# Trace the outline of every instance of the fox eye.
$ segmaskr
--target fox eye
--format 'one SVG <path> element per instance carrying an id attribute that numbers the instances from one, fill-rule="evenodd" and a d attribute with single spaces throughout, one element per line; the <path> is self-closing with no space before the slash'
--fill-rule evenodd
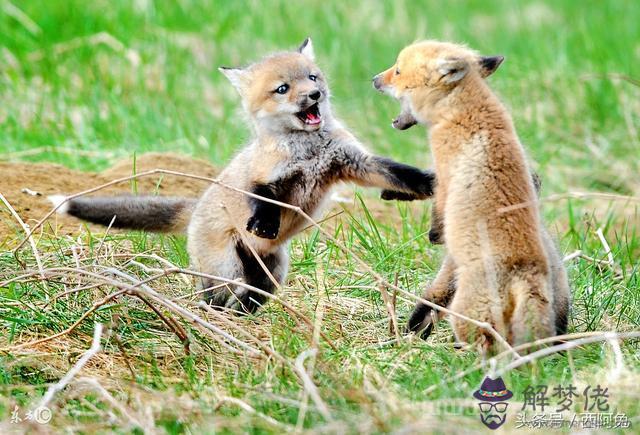
<path id="1" fill-rule="evenodd" d="M 400 72 L 399 68 L 396 68 L 395 73 L 395 75 L 399 75 L 400 73 Z"/>
<path id="2" fill-rule="evenodd" d="M 317 80 L 317 76 L 312 74 L 307 77 L 310 79 L 310 80 L 315 82 Z"/>
<path id="3" fill-rule="evenodd" d="M 289 85 L 285 84 L 281 85 L 275 90 L 276 93 L 281 94 L 286 94 L 289 89 Z"/>

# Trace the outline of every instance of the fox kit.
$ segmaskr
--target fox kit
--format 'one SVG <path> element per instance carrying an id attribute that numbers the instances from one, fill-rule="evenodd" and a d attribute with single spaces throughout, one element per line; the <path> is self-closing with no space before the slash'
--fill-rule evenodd
<path id="1" fill-rule="evenodd" d="M 222 72 L 238 90 L 255 134 L 254 140 L 231 161 L 218 178 L 224 184 L 268 198 L 297 206 L 312 216 L 317 216 L 333 185 L 340 181 L 351 181 L 364 186 L 373 186 L 412 194 L 422 198 L 432 195 L 435 174 L 368 153 L 351 133 L 332 115 L 326 78 L 314 62 L 312 42 L 307 38 L 297 51 L 274 54 L 246 68 L 220 68 Z M 71 215 L 100 224 L 109 224 L 115 214 L 114 226 L 155 231 L 187 231 L 189 256 L 193 267 L 204 273 L 231 279 L 240 278 L 246 283 L 270 293 L 276 289 L 271 277 L 263 270 L 264 265 L 279 284 L 285 280 L 288 267 L 288 241 L 308 224 L 297 212 L 213 184 L 199 200 L 192 199 L 149 197 L 91 197 L 74 199 L 65 203 L 61 210 Z M 266 300 L 265 296 L 238 286 L 224 284 L 212 279 L 203 279 L 201 285 L 209 290 L 204 296 L 212 305 L 242 312 L 255 312 Z M 55 197 L 54 202 L 63 201 L 64 197 Z"/>
<path id="2" fill-rule="evenodd" d="M 402 49 L 394 66 L 374 77 L 374 86 L 399 100 L 403 109 L 399 118 L 402 125 L 420 123 L 428 126 L 437 179 L 435 207 L 442 217 L 447 255 L 434 283 L 425 292 L 426 299 L 477 320 L 487 322 L 513 344 L 564 333 L 567 327 L 570 294 L 566 274 L 560 256 L 540 220 L 533 180 L 510 116 L 483 79 L 485 65 L 499 65 L 502 57 L 484 58 L 463 46 L 427 40 Z M 485 350 L 491 347 L 492 337 L 485 331 L 479 331 L 470 323 L 453 317 L 451 321 L 456 338 L 467 342 L 482 341 Z M 432 326 L 431 309 L 419 302 L 409 321 L 409 329 L 428 335 Z"/>
<path id="3" fill-rule="evenodd" d="M 444 232 L 442 215 L 434 204 L 432 206 L 431 223 L 431 227 L 428 233 L 429 241 L 433 244 L 443 244 L 443 232 Z M 492 56 L 490 57 L 479 57 L 477 61 L 477 65 L 480 75 L 485 78 L 493 74 L 505 58 L 498 56 Z M 411 113 L 408 106 L 403 106 L 401 113 L 392 121 L 392 127 L 399 130 L 405 130 L 410 128 L 418 123 Z M 414 194 L 394 191 L 382 190 L 381 199 L 389 200 L 412 201 L 418 199 Z M 534 181 L 537 191 L 539 191 L 540 181 L 536 174 L 534 174 Z"/>

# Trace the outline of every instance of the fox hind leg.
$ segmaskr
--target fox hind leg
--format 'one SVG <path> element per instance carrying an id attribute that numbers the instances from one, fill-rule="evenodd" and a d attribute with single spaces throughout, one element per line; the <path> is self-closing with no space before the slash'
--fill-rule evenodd
<path id="1" fill-rule="evenodd" d="M 503 301 L 500 295 L 499 284 L 501 280 L 499 276 L 489 276 L 485 269 L 484 265 L 473 265 L 457 269 L 456 291 L 450 307 L 452 311 L 474 320 L 488 324 L 506 339 L 507 332 L 503 316 Z M 495 337 L 487 330 L 474 323 L 456 316 L 450 316 L 450 321 L 457 341 L 470 344 L 475 343 L 480 343 L 484 354 L 492 352 L 494 347 Z"/>
<path id="2" fill-rule="evenodd" d="M 555 315 L 551 306 L 549 291 L 550 287 L 547 274 L 533 271 L 527 271 L 512 277 L 509 288 L 509 292 L 514 303 L 510 321 L 510 344 L 517 345 L 554 335 L 556 328 Z"/>
<path id="3" fill-rule="evenodd" d="M 233 249 L 224 260 L 224 270 L 222 276 L 241 278 L 246 284 L 272 294 L 276 291 L 276 286 L 249 248 L 240 241 L 236 241 Z M 205 293 L 205 299 L 211 306 L 232 309 L 245 314 L 256 312 L 259 308 L 267 302 L 268 296 L 246 288 L 240 285 L 230 285 L 218 287 L 220 283 L 213 279 L 204 279 L 203 288 L 217 287 Z M 288 265 L 288 256 L 285 248 L 281 247 L 276 253 L 261 254 L 259 258 L 278 284 L 282 284 L 286 276 Z"/>
<path id="4" fill-rule="evenodd" d="M 455 264 L 451 258 L 447 255 L 434 281 L 426 290 L 423 298 L 440 306 L 448 306 L 452 299 L 456 289 Z M 433 328 L 434 318 L 438 318 L 439 314 L 434 312 L 432 308 L 422 302 L 418 302 L 412 313 L 408 322 L 407 329 L 420 334 L 421 338 L 427 339 L 431 333 Z"/>

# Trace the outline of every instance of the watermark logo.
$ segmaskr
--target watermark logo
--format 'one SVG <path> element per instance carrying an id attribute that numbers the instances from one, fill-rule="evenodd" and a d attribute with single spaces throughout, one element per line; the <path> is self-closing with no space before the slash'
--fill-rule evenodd
<path id="1" fill-rule="evenodd" d="M 19 406 L 15 406 L 12 412 L 10 420 L 12 424 L 17 424 L 23 421 L 34 421 L 39 424 L 43 425 L 47 424 L 51 421 L 52 417 L 52 411 L 47 407 L 40 406 L 32 410 L 28 410 L 23 416 L 21 416 Z"/>
<path id="2" fill-rule="evenodd" d="M 557 385 L 551 388 L 547 385 L 528 385 L 523 392 L 524 398 L 521 410 L 516 416 L 515 428 L 544 428 L 559 429 L 564 428 L 584 430 L 603 429 L 627 429 L 631 427 L 631 422 L 625 413 L 613 413 L 609 402 L 609 387 L 598 385 L 594 386 L 590 385 L 579 391 L 575 385 L 568 385 Z"/>
<path id="3" fill-rule="evenodd" d="M 508 407 L 507 401 L 513 396 L 513 393 L 507 389 L 501 377 L 494 379 L 486 377 L 479 389 L 473 393 L 474 397 L 479 400 L 480 416 L 482 423 L 490 429 L 495 430 L 504 424 L 506 419 L 506 411 Z"/>

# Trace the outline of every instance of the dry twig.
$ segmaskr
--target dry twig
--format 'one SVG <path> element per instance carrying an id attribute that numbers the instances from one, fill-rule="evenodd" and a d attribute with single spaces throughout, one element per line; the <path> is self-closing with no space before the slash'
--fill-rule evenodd
<path id="1" fill-rule="evenodd" d="M 64 389 L 67 384 L 71 381 L 90 359 L 100 351 L 100 341 L 102 336 L 103 326 L 101 323 L 96 323 L 95 326 L 93 338 L 91 346 L 60 381 L 50 387 L 49 388 L 43 397 L 38 407 L 42 408 L 46 407 L 54 397 L 56 393 Z"/>

